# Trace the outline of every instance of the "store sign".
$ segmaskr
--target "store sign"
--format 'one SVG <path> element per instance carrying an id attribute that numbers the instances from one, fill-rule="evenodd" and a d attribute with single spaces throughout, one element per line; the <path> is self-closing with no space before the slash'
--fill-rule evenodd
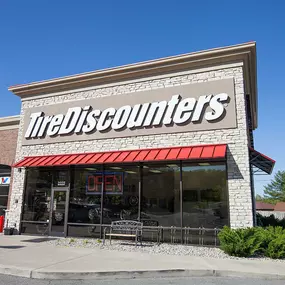
<path id="1" fill-rule="evenodd" d="M 121 172 L 104 172 L 104 177 L 102 173 L 89 174 L 87 175 L 86 184 L 86 194 L 94 194 L 101 195 L 102 187 L 102 182 L 104 178 L 104 190 L 105 194 L 123 194 L 123 173 Z"/>
<path id="2" fill-rule="evenodd" d="M 211 82 L 179 86 L 106 97 L 46 106 L 29 110 L 25 113 L 24 136 L 23 145 L 63 141 L 95 139 L 164 133 L 181 132 L 236 127 L 235 104 L 233 78 Z"/>
<path id="3" fill-rule="evenodd" d="M 10 177 L 0 177 L 0 185 L 10 185 Z"/>

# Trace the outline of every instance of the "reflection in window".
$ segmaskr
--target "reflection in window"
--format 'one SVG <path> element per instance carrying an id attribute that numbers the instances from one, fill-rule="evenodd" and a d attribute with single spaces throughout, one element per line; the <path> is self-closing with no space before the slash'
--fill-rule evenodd
<path id="1" fill-rule="evenodd" d="M 3 211 L 7 209 L 8 198 L 10 185 L 10 183 L 11 167 L 7 165 L 0 165 L 0 176 L 1 180 L 0 189 L 0 216 L 3 215 L 5 215 L 5 211 Z"/>
<path id="2" fill-rule="evenodd" d="M 129 165 L 111 165 L 105 167 L 104 176 L 105 187 L 104 191 L 103 212 L 103 223 L 108 224 L 114 221 L 122 219 L 123 220 L 138 220 L 139 202 L 139 166 L 137 165 L 127 166 Z"/>
<path id="3" fill-rule="evenodd" d="M 160 226 L 181 226 L 180 213 L 180 198 L 179 191 L 180 171 L 179 164 L 167 164 L 148 164 L 143 166 L 142 209 L 141 218 L 145 225 Z"/>
<path id="4" fill-rule="evenodd" d="M 102 229 L 100 225 L 102 211 L 103 224 L 109 224 L 113 221 L 120 220 L 138 220 L 139 216 L 144 226 L 181 227 L 193 227 L 197 228 L 202 226 L 206 228 L 222 227 L 229 224 L 227 183 L 225 163 L 207 163 L 199 164 L 182 162 L 182 196 L 180 196 L 180 171 L 181 161 L 177 162 L 149 163 L 127 165 L 123 164 L 113 165 L 104 165 L 104 172 L 102 172 L 102 165 L 85 166 L 78 166 L 70 168 L 70 191 L 68 220 L 69 224 L 69 234 L 81 236 L 99 236 Z M 69 171 L 65 172 L 63 168 L 58 173 L 52 168 L 39 169 L 33 168 L 27 170 L 27 178 L 23 210 L 23 221 L 42 221 L 46 222 L 49 220 L 52 179 L 56 188 L 69 185 Z M 102 185 L 104 181 L 103 208 L 101 212 Z M 175 234 L 177 239 L 181 238 L 181 231 L 177 230 Z M 139 183 L 141 177 L 141 194 L 139 196 Z M 8 188 L 0 188 L 7 194 Z M 181 201 L 183 206 L 183 214 L 180 207 Z M 167 238 L 167 230 L 162 234 Z M 42 229 L 47 231 L 46 226 Z M 138 200 L 141 195 L 141 201 Z"/>
<path id="5" fill-rule="evenodd" d="M 69 170 L 67 169 L 59 169 L 53 173 L 53 187 L 68 187 L 69 185 Z"/>
<path id="6" fill-rule="evenodd" d="M 208 228 L 221 227 L 228 224 L 228 200 L 227 195 L 226 172 L 226 168 L 225 164 L 221 164 L 213 163 L 205 165 L 205 163 L 201 166 L 188 163 L 183 163 L 182 166 L 183 192 L 183 226 L 192 227 L 203 227 Z"/>
<path id="7" fill-rule="evenodd" d="M 27 170 L 27 178 L 26 189 L 24 198 L 23 215 L 23 220 L 30 221 L 45 221 L 49 220 L 50 202 L 51 194 L 52 174 L 51 170 L 39 169 L 32 168 Z"/>
<path id="8" fill-rule="evenodd" d="M 8 198 L 9 192 L 9 186 L 11 185 L 0 185 L 0 216 L 5 215 L 5 211 L 3 210 L 7 209 Z"/>
<path id="9" fill-rule="evenodd" d="M 71 223 L 82 223 L 99 224 L 100 222 L 101 195 L 101 190 L 97 180 L 98 176 L 101 171 L 101 166 L 95 167 L 89 167 L 83 168 L 81 167 L 77 167 L 72 170 L 71 178 L 72 178 L 70 193 L 69 214 L 68 221 Z"/>
<path id="10" fill-rule="evenodd" d="M 70 201 L 69 208 L 69 223 L 82 223 L 99 224 L 100 222 L 101 210 L 101 198 L 102 182 L 104 178 L 104 184 L 105 184 L 103 204 L 103 223 L 108 224 L 115 220 L 124 219 L 131 219 L 138 220 L 139 187 L 139 166 L 114 166 L 106 166 L 103 175 L 101 166 L 97 167 L 75 168 L 72 176 L 73 178 L 73 183 L 71 183 Z"/>

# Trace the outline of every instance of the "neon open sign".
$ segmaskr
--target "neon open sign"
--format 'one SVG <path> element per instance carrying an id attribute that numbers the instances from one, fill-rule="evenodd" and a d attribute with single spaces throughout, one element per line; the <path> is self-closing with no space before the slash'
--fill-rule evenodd
<path id="1" fill-rule="evenodd" d="M 121 172 L 104 172 L 104 176 L 102 173 L 87 174 L 86 189 L 86 193 L 89 194 L 99 195 L 101 194 L 103 178 L 104 180 L 104 193 L 107 194 L 123 194 L 123 173 Z"/>

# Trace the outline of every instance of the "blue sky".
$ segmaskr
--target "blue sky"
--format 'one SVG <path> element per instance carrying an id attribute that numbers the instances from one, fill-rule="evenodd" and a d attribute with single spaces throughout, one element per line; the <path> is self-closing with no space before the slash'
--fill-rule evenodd
<path id="1" fill-rule="evenodd" d="M 284 71 L 285 61 L 285 19 L 284 15 L 285 1 L 279 0 L 272 1 L 244 0 L 235 1 L 221 0 L 214 1 L 210 0 L 189 1 L 175 0 L 136 0 L 105 1 L 42 0 L 16 1 L 0 0 L 0 93 L 2 101 L 0 105 L 0 117 L 20 114 L 20 100 L 7 90 L 8 86 L 46 79 L 162 57 L 250 41 L 257 41 L 259 116 L 259 127 L 254 133 L 256 149 L 277 160 L 275 171 L 285 169 L 285 153 L 283 149 L 285 136 L 283 107 L 285 102 L 284 89 L 285 75 Z M 258 176 L 255 180 L 257 193 L 261 193 L 264 185 L 273 177 L 267 176 Z"/>

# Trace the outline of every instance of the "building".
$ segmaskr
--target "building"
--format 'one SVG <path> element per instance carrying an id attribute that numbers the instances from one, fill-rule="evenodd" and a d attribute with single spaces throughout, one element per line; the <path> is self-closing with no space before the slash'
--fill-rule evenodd
<path id="1" fill-rule="evenodd" d="M 5 215 L 9 201 L 11 191 L 9 191 L 11 188 L 11 167 L 15 162 L 16 149 L 17 145 L 18 129 L 20 120 L 20 116 L 14 116 L 8 117 L 0 118 L 0 178 L 0 216 Z"/>
<path id="2" fill-rule="evenodd" d="M 256 213 L 257 213 L 264 217 L 272 217 L 276 219 L 281 220 L 285 219 L 285 202 L 277 202 L 276 204 L 272 204 L 261 202 L 256 202 Z"/>
<path id="3" fill-rule="evenodd" d="M 71 76 L 10 87 L 9 90 L 21 98 L 22 102 L 21 116 L 10 206 L 7 218 L 10 226 L 15 226 L 20 233 L 81 236 L 101 236 L 103 227 L 115 220 L 126 219 L 143 221 L 145 227 L 161 227 L 175 234 L 175 239 L 181 241 L 186 237 L 185 227 L 214 229 L 229 225 L 234 228 L 254 226 L 255 222 L 255 203 L 252 177 L 255 171 L 271 173 L 275 161 L 254 150 L 253 130 L 257 128 L 256 46 L 254 42 L 176 56 Z"/>
<path id="4" fill-rule="evenodd" d="M 274 209 L 275 205 L 273 204 L 262 202 L 256 202 L 256 211 L 274 211 Z"/>
<path id="5" fill-rule="evenodd" d="M 285 212 L 285 202 L 277 202 L 274 208 L 274 212 L 275 211 Z"/>

